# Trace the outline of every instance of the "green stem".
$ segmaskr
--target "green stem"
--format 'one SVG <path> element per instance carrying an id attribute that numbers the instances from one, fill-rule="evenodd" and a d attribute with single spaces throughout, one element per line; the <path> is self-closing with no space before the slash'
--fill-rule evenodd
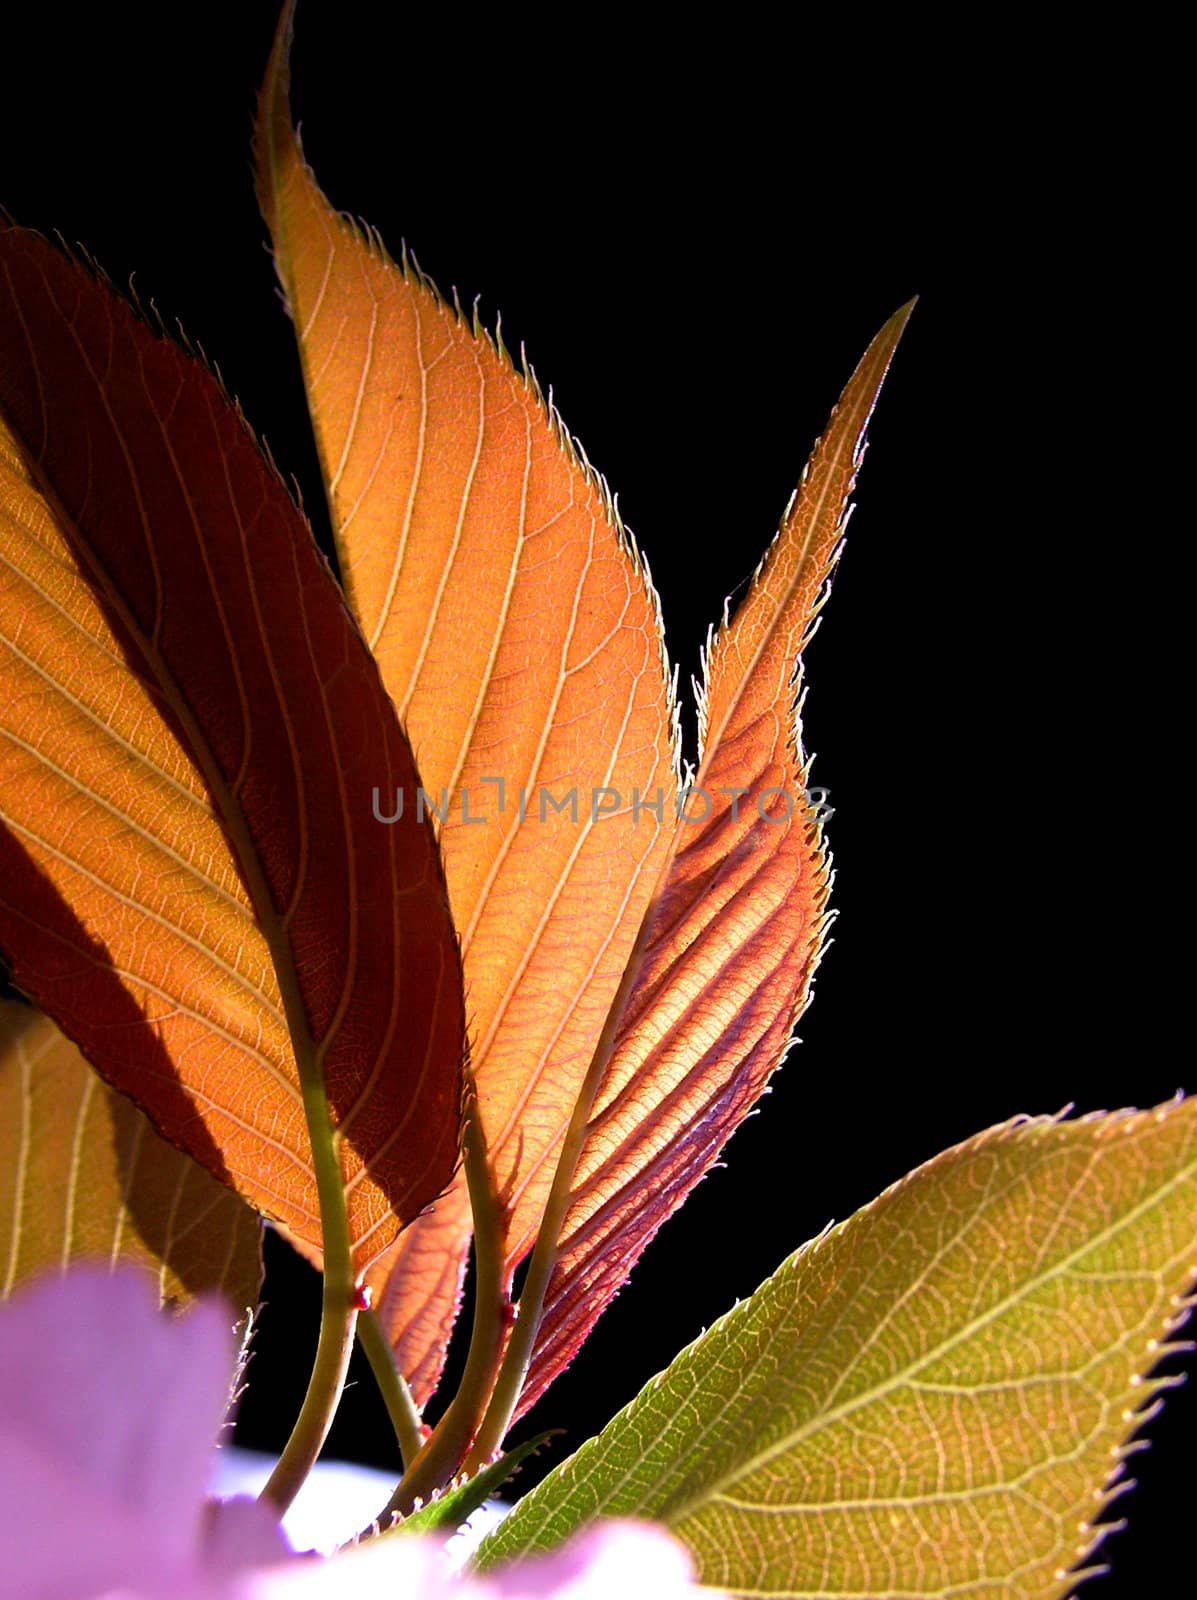
<path id="1" fill-rule="evenodd" d="M 410 1467 L 424 1445 L 425 1437 L 419 1413 L 408 1385 L 396 1367 L 391 1346 L 374 1311 L 366 1311 L 358 1318 L 357 1337 L 367 1357 L 393 1426 L 405 1469 Z"/>
<path id="2" fill-rule="evenodd" d="M 339 1402 L 352 1348 L 360 1297 L 354 1272 L 338 1139 L 327 1102 L 323 1066 L 330 1037 L 318 1044 L 311 1031 L 295 961 L 288 911 L 278 909 L 243 805 L 241 790 L 216 756 L 155 637 L 148 635 L 93 555 L 85 560 L 96 585 L 144 654 L 156 682 L 184 733 L 186 746 L 204 776 L 217 815 L 231 843 L 260 926 L 269 946 L 295 1057 L 310 1142 L 320 1210 L 324 1271 L 321 1323 L 315 1359 L 305 1398 L 291 1436 L 261 1497 L 285 1512 L 318 1456 Z M 261 605 L 255 589 L 254 607 Z"/>
<path id="3" fill-rule="evenodd" d="M 478 1116 L 476 1100 L 471 1100 L 467 1112 L 463 1155 L 474 1222 L 475 1281 L 474 1313 L 469 1350 L 459 1389 L 428 1440 L 403 1477 L 378 1522 L 384 1528 L 395 1518 L 405 1516 L 452 1481 L 470 1448 L 491 1395 L 511 1323 L 509 1283 L 505 1276 L 500 1204 L 494 1192 L 482 1126 Z"/>
<path id="4" fill-rule="evenodd" d="M 486 1410 L 464 1466 L 467 1473 L 476 1470 L 500 1451 L 523 1389 L 543 1311 L 545 1297 L 557 1259 L 559 1238 L 571 1203 L 573 1179 L 588 1130 L 590 1116 L 637 971 L 647 935 L 649 919 L 646 915 L 595 1049 L 569 1123 L 516 1312 L 513 1328 Z"/>
<path id="5" fill-rule="evenodd" d="M 556 1183 L 550 1194 L 518 1305 L 510 1339 L 496 1378 L 488 1405 L 465 1463 L 466 1471 L 475 1470 L 495 1455 L 502 1445 L 524 1385 L 543 1308 L 545 1296 L 557 1256 L 557 1241 L 570 1197 L 568 1181 L 563 1187 L 563 1201 L 555 1207 Z M 569 1155 L 569 1175 L 571 1179 L 581 1144 L 571 1151 L 568 1134 L 561 1167 Z"/>
<path id="6" fill-rule="evenodd" d="M 349 1363 L 361 1299 L 354 1272 L 338 1140 L 332 1125 L 319 1052 L 308 1058 L 297 1050 L 303 1099 L 307 1120 L 321 1214 L 324 1274 L 321 1322 L 316 1354 L 305 1398 L 289 1439 L 261 1496 L 283 1513 L 289 1507 L 319 1456 L 340 1400 Z"/>

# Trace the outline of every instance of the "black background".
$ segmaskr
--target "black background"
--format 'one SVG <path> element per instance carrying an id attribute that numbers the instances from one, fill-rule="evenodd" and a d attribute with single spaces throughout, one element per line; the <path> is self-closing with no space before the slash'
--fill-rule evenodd
<path id="1" fill-rule="evenodd" d="M 1124 96 L 1146 70 L 1126 40 L 1023 41 L 977 25 L 975 37 L 873 36 L 880 78 L 862 78 L 855 37 L 794 39 L 742 18 L 647 45 L 633 23 L 491 20 L 472 28 L 425 14 L 307 0 L 298 23 L 295 100 L 308 154 L 333 202 L 372 221 L 395 250 L 404 236 L 426 270 L 520 344 L 611 487 L 650 561 L 685 685 L 707 626 L 749 577 L 834 398 L 873 331 L 912 293 L 922 296 L 876 415 L 848 550 L 808 666 L 807 742 L 832 799 L 838 923 L 796 1051 L 715 1172 L 659 1237 L 577 1361 L 530 1420 L 567 1429 L 541 1466 L 593 1432 L 686 1342 L 830 1219 L 844 1217 L 919 1160 L 1010 1113 L 1153 1103 L 1194 1082 L 1191 1060 L 1172 1043 L 1183 971 L 1168 912 L 1188 911 L 1177 890 L 1183 729 L 1175 690 L 1187 629 L 1162 506 L 1177 452 L 1165 391 L 1179 335 L 1162 92 L 1132 115 Z M 172 15 L 43 9 L 11 44 L 0 116 L 0 199 L 17 219 L 78 240 L 205 348 L 321 524 L 320 490 L 291 343 L 253 197 L 248 149 L 254 96 L 269 47 L 274 6 L 253 2 Z M 1107 1577 L 1086 1591 L 1105 1600 L 1151 1592 L 1182 1548 L 1197 1395 L 1180 1391 L 1152 1427 Z M 246 1443 L 277 1448 L 293 1418 L 315 1335 L 315 1279 L 271 1240 L 267 1299 L 240 1430 Z M 337 1452 L 390 1465 L 393 1448 L 360 1373 L 333 1439 Z"/>

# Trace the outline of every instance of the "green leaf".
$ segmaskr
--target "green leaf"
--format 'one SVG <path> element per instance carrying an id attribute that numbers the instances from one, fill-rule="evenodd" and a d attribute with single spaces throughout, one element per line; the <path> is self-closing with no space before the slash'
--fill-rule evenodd
<path id="1" fill-rule="evenodd" d="M 860 1600 L 966 1595 L 972 1600 L 1058 1600 L 1075 1589 L 1074 1564 L 1089 1556 L 1102 1535 L 1093 1523 L 1109 1499 L 1142 1409 L 1167 1381 L 1147 1377 L 1186 1311 L 1197 1263 L 1197 1099 L 1143 1113 L 1014 1122 L 986 1131 L 916 1170 L 856 1215 L 797 1252 L 754 1294 L 687 1349 L 595 1438 L 531 1493 L 479 1549 L 479 1567 L 555 1544 L 592 1517 L 637 1515 L 662 1520 L 694 1551 L 703 1582 L 741 1594 Z"/>
<path id="2" fill-rule="evenodd" d="M 532 1454 L 558 1430 L 547 1430 L 518 1445 L 472 1476 L 452 1484 L 395 1526 L 393 1533 L 404 1535 L 414 1533 L 455 1532 L 488 1499 L 493 1498 L 516 1472 L 524 1460 Z"/>

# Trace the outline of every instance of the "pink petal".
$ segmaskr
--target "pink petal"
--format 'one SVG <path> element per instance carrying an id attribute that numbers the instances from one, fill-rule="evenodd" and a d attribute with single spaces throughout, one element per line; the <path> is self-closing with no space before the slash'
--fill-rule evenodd
<path id="1" fill-rule="evenodd" d="M 205 1506 L 199 1560 L 204 1572 L 213 1576 L 225 1575 L 252 1567 L 261 1567 L 287 1559 L 292 1553 L 275 1513 L 266 1505 L 249 1497 L 241 1496 L 226 1500 L 209 1499 Z"/>
<path id="2" fill-rule="evenodd" d="M 453 1574 L 439 1541 L 399 1535 L 376 1540 L 321 1562 L 299 1563 L 240 1579 L 235 1600 L 407 1600 L 699 1600 L 721 1600 L 720 1594 L 694 1585 L 690 1554 L 661 1528 L 642 1522 L 609 1521 L 582 1531 L 558 1550 L 542 1556 L 516 1561 L 484 1577 Z"/>
<path id="3" fill-rule="evenodd" d="M 84 1267 L 34 1283 L 0 1309 L 0 1589 L 24 1600 L 87 1600 L 100 1594 L 144 1600 L 239 1600 L 239 1574 L 288 1555 L 275 1516 L 249 1502 L 204 1505 L 215 1437 L 227 1406 L 234 1347 L 230 1313 L 218 1303 L 200 1303 L 181 1318 L 161 1315 L 151 1281 L 139 1269 Z"/>
<path id="4" fill-rule="evenodd" d="M 556 1551 L 498 1569 L 486 1591 L 487 1599 L 502 1600 L 675 1600 L 699 1594 L 690 1553 L 664 1529 L 646 1522 L 614 1521 L 599 1522 L 581 1531 Z M 720 1600 L 715 1591 L 703 1589 L 704 1600 Z"/>
<path id="5" fill-rule="evenodd" d="M 323 1560 L 294 1560 L 287 1565 L 241 1578 L 227 1600 L 490 1600 L 490 1590 L 464 1583 L 453 1576 L 439 1541 L 417 1537 L 393 1536 L 372 1541 Z"/>
<path id="6" fill-rule="evenodd" d="M 156 1545 L 165 1554 L 181 1559 L 194 1547 L 215 1438 L 226 1410 L 235 1350 L 230 1313 L 218 1303 L 202 1303 L 180 1318 L 160 1314 L 151 1282 L 144 1272 L 85 1266 L 58 1277 L 39 1279 L 0 1309 L 0 1424 L 10 1436 L 23 1437 L 46 1457 L 67 1464 L 76 1483 L 138 1513 L 157 1528 Z"/>
<path id="7" fill-rule="evenodd" d="M 137 1513 L 79 1483 L 61 1461 L 47 1458 L 24 1440 L 7 1435 L 0 1429 L 0 1593 L 28 1600 L 67 1600 L 99 1594 L 138 1582 L 147 1584 L 147 1592 L 170 1593 L 180 1575 L 146 1537 L 147 1529 Z"/>

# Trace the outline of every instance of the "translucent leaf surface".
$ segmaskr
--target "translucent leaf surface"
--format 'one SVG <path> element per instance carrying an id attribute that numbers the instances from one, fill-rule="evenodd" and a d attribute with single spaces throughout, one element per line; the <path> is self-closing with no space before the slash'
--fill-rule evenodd
<path id="1" fill-rule="evenodd" d="M 156 1273 L 160 1298 L 177 1302 L 211 1290 L 223 1293 L 239 1314 L 256 1307 L 261 1274 L 260 1220 L 238 1196 L 154 1132 L 147 1118 L 131 1102 L 108 1087 L 48 1018 L 24 1004 L 0 1002 L 0 1293 L 5 1296 L 33 1275 L 86 1259 L 139 1263 Z"/>
<path id="2" fill-rule="evenodd" d="M 434 840 L 427 826 L 381 827 L 370 813 L 370 785 L 414 784 L 415 765 L 374 666 L 294 503 L 212 375 L 87 271 L 30 232 L 0 231 L 0 708 L 0 941 L 19 986 L 53 1016 L 104 1076 L 146 1108 L 158 1129 L 318 1254 L 322 1233 L 300 1078 L 327 1088 L 347 1197 L 355 1267 L 361 1272 L 444 1186 L 456 1164 L 463 1028 L 460 967 Z"/>
<path id="3" fill-rule="evenodd" d="M 1067 1571 L 1090 1555 L 1100 1535 L 1095 1528 L 1132 1432 L 1156 1389 L 1148 1375 L 1183 1314 L 1197 1266 L 1197 1100 L 1146 1112 L 1062 1122 L 1042 1118 L 993 1128 L 929 1162 L 789 1259 L 759 1290 L 687 1349 L 594 1439 L 530 1494 L 482 1547 L 481 1564 L 554 1543 L 594 1515 L 659 1517 L 695 1551 L 703 1581 L 745 1595 L 854 1600 L 965 1596 L 973 1600 L 1061 1600 L 1079 1581 Z"/>
<path id="4" fill-rule="evenodd" d="M 825 927 L 828 872 L 819 817 L 807 794 L 808 773 L 797 712 L 802 652 L 826 595 L 864 445 L 865 426 L 911 309 L 907 305 L 887 323 L 865 353 L 814 452 L 770 551 L 739 608 L 708 646 L 700 766 L 676 829 L 668 872 L 643 932 L 631 988 L 582 1145 L 560 1247 L 521 1409 L 527 1409 L 573 1355 L 663 1221 L 684 1201 L 756 1100 L 783 1056 L 807 1001 Z"/>
<path id="5" fill-rule="evenodd" d="M 472 1029 L 472 1061 L 509 1271 L 535 1238 L 562 1137 L 636 935 L 672 830 L 675 758 L 670 696 L 656 596 L 606 492 L 527 372 L 518 371 L 500 345 L 445 302 L 406 259 L 397 264 L 369 237 L 331 208 L 301 158 L 286 108 L 285 37 L 280 37 L 265 89 L 259 131 L 259 180 L 280 274 L 296 329 L 347 593 L 419 758 L 422 782 L 443 813 L 440 831 L 453 910 L 461 936 Z M 423 1224 L 436 1242 L 399 1251 L 400 1279 L 374 1286 L 406 1370 L 418 1377 L 432 1366 L 420 1328 L 440 1329 L 451 1315 L 456 1274 L 441 1272 L 446 1252 L 462 1257 L 469 1233 L 469 1211 L 460 1196 Z M 388 815 L 396 809 L 392 786 L 381 801 Z"/>
<path id="6" fill-rule="evenodd" d="M 300 348 L 347 589 L 419 753 L 426 782 L 450 806 L 441 830 L 475 1024 L 474 1067 L 510 1270 L 534 1241 L 564 1132 L 597 1047 L 601 1086 L 586 1137 L 525 1407 L 567 1362 L 656 1229 L 709 1166 L 780 1060 L 806 998 L 823 931 L 827 876 L 795 715 L 796 667 L 837 547 L 867 418 L 907 313 L 897 315 L 874 343 L 847 391 L 747 600 L 710 649 L 699 794 L 680 821 L 673 800 L 668 697 L 655 603 L 601 488 L 526 375 L 414 271 L 330 208 L 302 160 L 287 112 L 285 26 L 267 78 L 259 127 L 259 183 Z M 455 1309 L 459 1274 L 444 1269 L 468 1233 L 468 1213 L 460 1191 L 425 1218 L 378 1269 L 377 1300 L 420 1395 Z M 581 826 L 545 812 L 544 792 L 582 807 Z M 537 815 L 496 817 L 505 794 Z"/>

